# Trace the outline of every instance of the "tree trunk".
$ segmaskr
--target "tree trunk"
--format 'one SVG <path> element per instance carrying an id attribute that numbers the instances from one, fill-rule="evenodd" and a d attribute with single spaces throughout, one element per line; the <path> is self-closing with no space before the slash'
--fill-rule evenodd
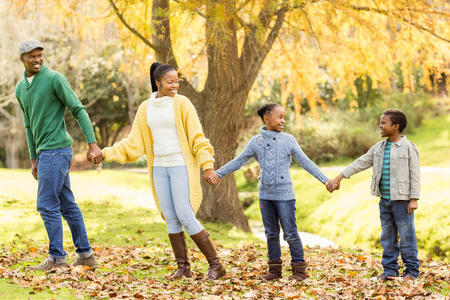
<path id="1" fill-rule="evenodd" d="M 25 144 L 25 139 L 22 115 L 18 103 L 14 103 L 14 107 L 13 111 L 10 116 L 10 126 L 6 129 L 7 133 L 3 133 L 5 143 L 6 165 L 7 168 L 20 168 L 20 162 L 19 158 L 20 150 Z"/>
<path id="2" fill-rule="evenodd" d="M 243 94 L 231 95 L 229 91 L 222 95 L 223 89 L 218 89 L 208 94 L 211 95 L 203 98 L 203 104 L 199 106 L 204 108 L 200 116 L 206 137 L 209 139 L 214 148 L 215 156 L 215 169 L 219 168 L 234 158 L 240 133 L 244 122 L 244 113 L 247 96 L 244 90 Z M 218 186 L 212 186 L 208 184 L 202 183 L 204 192 L 202 204 L 198 213 L 199 218 L 209 220 L 218 220 L 224 222 L 231 222 L 232 224 L 245 231 L 250 231 L 248 220 L 244 214 L 241 202 L 240 203 L 234 174 L 230 174 L 220 179 Z M 211 99 L 217 99 L 217 101 L 211 101 Z M 226 111 L 222 106 L 226 106 Z"/>
<path id="3" fill-rule="evenodd" d="M 6 140 L 5 150 L 6 156 L 6 167 L 9 168 L 13 168 L 15 169 L 20 167 L 19 162 L 19 154 L 21 145 L 18 144 L 19 140 L 14 138 L 9 138 L 7 139 Z"/>

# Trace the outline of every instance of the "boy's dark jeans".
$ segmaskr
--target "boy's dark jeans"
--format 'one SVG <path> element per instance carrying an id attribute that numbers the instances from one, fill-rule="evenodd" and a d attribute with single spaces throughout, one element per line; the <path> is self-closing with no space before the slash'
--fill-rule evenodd
<path id="1" fill-rule="evenodd" d="M 300 262 L 304 262 L 304 252 L 301 240 L 298 233 L 297 229 L 295 211 L 296 210 L 295 203 L 295 199 L 286 201 L 270 200 L 266 200 L 260 199 L 260 207 L 267 240 L 269 260 L 279 260 L 281 257 L 281 252 L 279 235 L 280 233 L 280 222 L 283 229 L 283 234 L 284 240 L 288 243 L 290 250 L 292 262 L 298 263 Z"/>
<path id="2" fill-rule="evenodd" d="M 398 256 L 400 252 L 405 268 L 405 274 L 408 274 L 412 277 L 419 277 L 419 265 L 417 243 L 415 231 L 414 218 L 414 213 L 408 214 L 408 207 L 409 201 L 387 201 L 381 197 L 379 204 L 381 225 L 382 229 L 381 238 L 381 244 L 383 248 L 383 255 L 382 262 L 385 276 L 399 276 Z M 398 243 L 398 235 L 400 235 L 400 243 Z"/>

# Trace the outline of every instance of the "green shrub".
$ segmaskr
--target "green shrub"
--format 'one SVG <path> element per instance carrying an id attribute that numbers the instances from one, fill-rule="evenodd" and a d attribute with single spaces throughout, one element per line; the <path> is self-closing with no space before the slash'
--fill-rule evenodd
<path id="1" fill-rule="evenodd" d="M 335 108 L 330 108 L 328 112 L 322 112 L 318 120 L 309 114 L 302 117 L 300 128 L 295 128 L 292 124 L 286 128 L 286 131 L 292 134 L 296 137 L 305 153 L 314 161 L 319 162 L 325 162 L 345 158 L 355 158 L 363 154 L 373 145 L 380 140 L 379 130 L 377 125 L 380 117 L 383 112 L 388 109 L 401 109 L 407 115 L 408 125 L 404 133 L 409 135 L 428 118 L 440 114 L 440 107 L 436 104 L 436 100 L 424 94 L 392 94 L 378 99 L 373 105 L 351 111 L 345 111 Z"/>

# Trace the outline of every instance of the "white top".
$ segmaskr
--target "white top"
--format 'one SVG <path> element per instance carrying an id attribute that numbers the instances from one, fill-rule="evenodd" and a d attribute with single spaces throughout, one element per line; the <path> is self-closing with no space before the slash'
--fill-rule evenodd
<path id="1" fill-rule="evenodd" d="M 26 77 L 29 83 L 31 84 L 34 77 L 34 75 L 29 77 L 28 76 Z"/>
<path id="2" fill-rule="evenodd" d="M 154 161 L 152 165 L 160 167 L 165 167 L 186 166 L 182 155 L 182 151 L 177 132 L 176 127 L 173 105 L 173 97 L 166 96 L 160 98 L 156 98 L 157 92 L 151 94 L 147 112 L 147 122 L 152 134 L 153 140 Z"/>

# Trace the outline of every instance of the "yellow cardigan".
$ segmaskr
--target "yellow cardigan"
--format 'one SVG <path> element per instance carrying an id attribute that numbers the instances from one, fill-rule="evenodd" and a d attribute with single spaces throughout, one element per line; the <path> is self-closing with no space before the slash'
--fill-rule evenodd
<path id="1" fill-rule="evenodd" d="M 190 198 L 191 206 L 196 213 L 201 205 L 202 197 L 202 193 L 200 173 L 200 167 L 204 169 L 212 169 L 214 164 L 214 150 L 208 139 L 204 135 L 201 124 L 194 106 L 187 97 L 180 95 L 176 95 L 173 100 L 175 121 L 177 132 L 189 178 Z M 156 206 L 161 214 L 163 218 L 153 182 L 153 140 L 151 132 L 147 122 L 147 111 L 149 100 L 145 100 L 139 107 L 129 135 L 111 147 L 107 147 L 102 150 L 103 155 L 106 161 L 116 161 L 122 164 L 135 161 L 140 157 L 145 154 L 147 158 L 147 163 L 152 191 Z"/>

